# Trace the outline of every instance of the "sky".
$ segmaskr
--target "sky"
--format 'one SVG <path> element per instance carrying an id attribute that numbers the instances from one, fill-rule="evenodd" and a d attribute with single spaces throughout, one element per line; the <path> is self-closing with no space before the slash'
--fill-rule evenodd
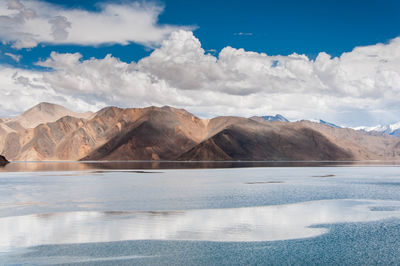
<path id="1" fill-rule="evenodd" d="M 242 1 L 194 1 L 172 0 L 145 1 L 47 0 L 0 0 L 0 116 L 13 116 L 42 101 L 57 103 L 77 111 L 95 111 L 106 106 L 137 107 L 168 105 L 185 109 L 198 116 L 207 118 L 222 115 L 235 115 L 244 116 L 281 114 L 292 120 L 305 119 L 321 119 L 345 126 L 369 126 L 400 122 L 400 1 L 347 0 L 269 1 L 254 0 Z"/>

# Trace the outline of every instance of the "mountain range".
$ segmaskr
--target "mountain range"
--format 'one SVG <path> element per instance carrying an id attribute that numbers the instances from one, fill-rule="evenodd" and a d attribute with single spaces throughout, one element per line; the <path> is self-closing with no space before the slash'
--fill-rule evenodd
<path id="1" fill-rule="evenodd" d="M 400 122 L 392 124 L 382 126 L 382 125 L 375 126 L 371 127 L 357 127 L 354 129 L 359 130 L 375 135 L 378 134 L 386 134 L 394 136 L 400 138 Z"/>
<path id="2" fill-rule="evenodd" d="M 40 161 L 45 160 L 179 160 L 200 161 L 223 160 L 400 160 L 400 139 L 385 134 L 379 135 L 372 135 L 362 131 L 346 128 L 340 128 L 304 120 L 295 122 L 269 121 L 260 117 L 249 118 L 230 116 L 221 116 L 210 119 L 201 119 L 184 110 L 166 106 L 162 107 L 130 108 L 107 107 L 95 113 L 77 113 L 58 105 L 47 103 L 41 103 L 17 117 L 0 119 L 0 152 L 10 160 Z"/>

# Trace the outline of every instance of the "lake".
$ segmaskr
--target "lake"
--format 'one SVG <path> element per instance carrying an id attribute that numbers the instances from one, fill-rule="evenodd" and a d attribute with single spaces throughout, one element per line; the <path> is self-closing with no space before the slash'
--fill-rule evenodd
<path id="1" fill-rule="evenodd" d="M 309 265 L 322 264 L 381 265 L 400 264 L 400 168 L 395 163 L 311 162 L 206 162 L 193 163 L 163 162 L 143 162 L 31 163 L 17 162 L 0 169 L 0 265 L 60 265 L 64 264 L 85 265 L 234 265 L 240 264 L 265 265 L 280 265 L 284 264 Z"/>

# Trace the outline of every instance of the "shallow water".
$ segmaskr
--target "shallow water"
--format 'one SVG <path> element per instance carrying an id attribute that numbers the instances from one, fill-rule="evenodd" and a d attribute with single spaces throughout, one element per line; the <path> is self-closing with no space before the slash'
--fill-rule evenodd
<path id="1" fill-rule="evenodd" d="M 11 164 L 10 172 L 0 172 L 0 264 L 60 264 L 64 263 L 83 264 L 179 264 L 338 264 L 398 264 L 400 260 L 400 168 L 396 166 L 361 165 L 344 165 L 319 164 L 288 167 L 220 168 L 210 169 L 150 169 L 125 165 L 102 167 L 79 163 L 61 164 L 49 163 L 45 164 Z"/>

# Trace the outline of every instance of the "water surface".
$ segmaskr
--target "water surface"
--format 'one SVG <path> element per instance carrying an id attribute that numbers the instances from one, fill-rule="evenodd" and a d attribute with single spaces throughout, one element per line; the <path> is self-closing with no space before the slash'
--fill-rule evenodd
<path id="1" fill-rule="evenodd" d="M 89 265 L 94 264 L 169 264 L 276 264 L 397 264 L 400 260 L 400 190 L 399 168 L 395 165 L 359 165 L 343 163 L 333 166 L 329 162 L 296 164 L 289 167 L 273 163 L 273 167 L 245 167 L 204 169 L 170 169 L 138 167 L 122 162 L 118 165 L 81 163 L 10 164 L 0 175 L 0 264 L 57 264 L 68 263 Z"/>

